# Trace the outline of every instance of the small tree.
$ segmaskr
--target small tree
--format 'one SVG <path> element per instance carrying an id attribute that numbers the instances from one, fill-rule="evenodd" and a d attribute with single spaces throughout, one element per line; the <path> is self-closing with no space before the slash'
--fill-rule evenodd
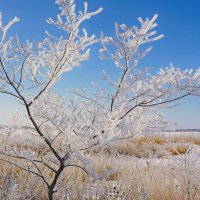
<path id="1" fill-rule="evenodd" d="M 151 50 L 140 51 L 139 47 L 146 43 L 153 42 L 163 37 L 163 35 L 156 36 L 156 31 L 151 30 L 158 26 L 155 22 L 157 15 L 150 19 L 144 20 L 138 17 L 141 27 L 133 26 L 129 28 L 124 24 L 115 26 L 115 36 L 96 39 L 94 35 L 88 36 L 86 29 L 79 30 L 82 23 L 101 12 L 102 8 L 92 12 L 88 12 L 88 4 L 84 2 L 84 10 L 76 13 L 74 0 L 55 0 L 61 11 L 56 20 L 49 18 L 47 22 L 64 31 L 65 35 L 58 38 L 48 33 L 45 39 L 37 43 L 28 41 L 24 44 L 20 42 L 19 38 L 6 38 L 7 32 L 12 25 L 20 20 L 16 17 L 5 26 L 2 22 L 2 15 L 0 15 L 0 92 L 16 98 L 24 108 L 24 124 L 20 126 L 5 126 L 6 139 L 0 153 L 0 160 L 12 164 L 41 178 L 48 189 L 48 199 L 53 199 L 58 180 L 66 167 L 78 167 L 94 178 L 100 179 L 107 176 L 110 171 L 106 170 L 101 174 L 96 173 L 90 160 L 84 152 L 89 149 L 100 148 L 116 140 L 130 138 L 149 127 L 157 127 L 162 125 L 162 116 L 157 113 L 157 109 L 166 105 L 176 102 L 186 96 L 199 94 L 200 70 L 183 70 L 170 66 L 164 69 L 160 69 L 156 74 L 150 74 L 150 69 L 141 70 L 138 66 L 138 60 L 146 55 Z M 72 91 L 74 98 L 66 102 L 65 98 L 51 90 L 53 84 L 57 83 L 60 77 L 74 68 L 79 66 L 81 62 L 89 59 L 90 46 L 97 42 L 101 42 L 100 58 L 112 60 L 121 73 L 119 80 L 113 80 L 103 71 L 103 78 L 110 87 L 108 91 L 100 89 L 93 85 L 96 91 L 93 95 L 89 95 L 83 90 Z M 21 137 L 23 137 L 22 143 L 14 148 L 12 137 L 15 131 L 23 127 Z M 14 161 L 10 158 L 23 160 L 24 165 Z M 53 172 L 53 178 L 48 178 L 48 174 Z M 32 149 L 37 149 L 37 153 Z M 45 168 L 47 172 L 43 173 Z M 31 151 L 27 146 L 31 147 Z"/>

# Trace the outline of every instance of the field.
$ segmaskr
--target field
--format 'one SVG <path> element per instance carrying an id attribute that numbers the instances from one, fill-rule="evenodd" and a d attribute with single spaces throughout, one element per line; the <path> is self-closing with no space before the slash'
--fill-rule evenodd
<path id="1" fill-rule="evenodd" d="M 119 141 L 100 150 L 94 150 L 86 152 L 87 157 L 91 159 L 95 169 L 101 175 L 104 169 L 112 170 L 106 179 L 96 180 L 87 175 L 80 169 L 71 167 L 67 168 L 57 184 L 57 188 L 56 199 L 71 199 L 76 200 L 93 199 L 97 200 L 101 199 L 136 200 L 200 200 L 200 153 L 200 136 L 198 132 L 185 133 L 177 133 L 166 132 L 162 133 L 148 133 L 126 141 Z M 47 190 L 42 180 L 34 175 L 15 166 L 0 160 L 0 187 L 1 199 L 47 199 Z M 39 155 L 39 150 L 28 145 L 24 148 Z M 23 160 L 18 160 L 15 158 L 8 158 L 16 163 L 27 165 Z M 45 170 L 41 166 L 41 170 L 51 179 L 52 174 Z M 12 145 L 18 148 L 17 140 Z"/>

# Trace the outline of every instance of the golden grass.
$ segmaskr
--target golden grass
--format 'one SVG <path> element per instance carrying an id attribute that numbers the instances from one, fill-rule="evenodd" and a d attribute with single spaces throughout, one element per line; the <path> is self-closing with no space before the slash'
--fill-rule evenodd
<path id="1" fill-rule="evenodd" d="M 151 136 L 144 137 L 144 136 L 137 138 L 134 140 L 131 141 L 135 144 L 142 144 L 149 143 L 153 143 L 157 144 L 162 145 L 167 142 L 167 138 L 159 136 L 155 136 L 149 135 Z"/>
<path id="2" fill-rule="evenodd" d="M 176 185 L 175 179 L 168 174 L 162 172 L 169 168 L 163 163 L 159 164 L 155 164 L 153 157 L 160 158 L 167 155 L 172 155 L 185 154 L 189 148 L 189 144 L 197 144 L 198 142 L 195 137 L 188 137 L 175 136 L 170 138 L 170 139 L 164 136 L 153 136 L 151 135 L 146 137 L 140 137 L 126 141 L 119 141 L 105 148 L 104 151 L 98 152 L 87 152 L 89 157 L 93 161 L 94 167 L 99 175 L 101 175 L 104 168 L 109 169 L 115 168 L 116 170 L 109 175 L 106 180 L 102 181 L 93 180 L 86 174 L 78 168 L 66 168 L 58 183 L 58 193 L 56 193 L 56 199 L 61 200 L 67 199 L 64 195 L 64 189 L 68 188 L 71 198 L 75 200 L 84 199 L 90 187 L 96 185 L 101 188 L 102 186 L 105 191 L 105 199 L 109 200 L 110 191 L 115 187 L 111 184 L 117 182 L 118 186 L 114 190 L 115 196 L 111 199 L 116 199 L 118 195 L 122 195 L 118 199 L 123 199 L 125 196 L 127 200 L 136 200 L 140 199 L 145 200 L 187 200 L 187 194 L 182 191 L 180 186 Z M 47 199 L 47 189 L 41 179 L 36 177 L 33 175 L 7 163 L 0 161 L 0 188 L 3 187 L 4 181 L 7 176 L 11 176 L 18 186 L 19 193 L 25 195 L 30 187 L 34 196 L 34 199 L 43 200 Z M 37 148 L 30 145 L 24 145 L 23 148 L 36 153 L 38 157 L 42 154 L 48 154 L 48 151 L 43 152 L 43 149 L 38 147 Z M 45 168 L 40 166 L 42 172 L 44 173 L 48 180 L 52 179 L 53 174 Z M 14 162 L 19 163 L 25 166 L 28 164 L 24 162 L 10 158 Z M 13 144 L 13 147 L 20 148 L 18 144 Z M 134 159 L 134 157 L 142 158 L 140 159 Z M 185 183 L 179 183 L 180 185 Z"/>
<path id="3" fill-rule="evenodd" d="M 186 196 L 187 195 L 174 185 L 174 180 L 162 173 L 159 169 L 159 167 L 155 170 L 155 164 L 151 161 L 138 162 L 125 159 L 112 158 L 105 155 L 100 156 L 91 157 L 94 163 L 95 167 L 100 174 L 103 167 L 110 168 L 112 166 L 117 168 L 116 172 L 109 175 L 106 181 L 93 181 L 82 171 L 78 169 L 74 168 L 67 168 L 61 178 L 58 184 L 60 186 L 64 186 L 68 187 L 72 199 L 84 200 L 83 195 L 86 195 L 88 190 L 88 185 L 102 187 L 106 189 L 105 199 L 109 200 L 109 191 L 115 187 L 111 184 L 116 181 L 120 183 L 115 190 L 116 200 L 118 195 L 121 194 L 125 196 L 127 200 L 136 200 L 140 199 L 145 200 L 187 200 Z M 44 186 L 43 182 L 39 179 L 22 170 L 12 166 L 6 164 L 1 162 L 0 169 L 2 176 L 0 176 L 0 185 L 3 181 L 3 177 L 7 175 L 11 175 L 19 186 L 19 189 L 22 194 L 24 194 L 28 186 L 32 184 L 33 192 L 36 196 L 35 199 L 39 199 L 43 200 L 47 199 L 47 191 Z M 60 200 L 61 198 L 62 192 L 56 194 L 56 200 Z M 148 194 L 147 198 L 141 198 L 141 196 L 147 194 Z M 167 166 L 160 166 L 162 170 Z M 124 199 L 122 197 L 117 199 Z"/>
<path id="4" fill-rule="evenodd" d="M 194 136 L 186 136 L 176 135 L 168 137 L 163 135 L 153 136 L 155 135 L 150 135 L 148 136 L 143 136 L 133 139 L 131 139 L 127 141 L 118 141 L 105 148 L 104 149 L 105 152 L 112 155 L 116 155 L 131 156 L 135 156 L 139 158 L 160 157 L 171 155 L 185 154 L 191 144 L 200 146 L 200 137 Z"/>
<path id="5" fill-rule="evenodd" d="M 196 136 L 189 136 L 185 135 L 187 136 L 183 136 L 177 135 L 179 136 L 175 136 L 171 137 L 171 142 L 174 143 L 182 143 L 180 142 L 185 143 L 189 143 L 197 145 L 200 145 L 200 137 Z"/>

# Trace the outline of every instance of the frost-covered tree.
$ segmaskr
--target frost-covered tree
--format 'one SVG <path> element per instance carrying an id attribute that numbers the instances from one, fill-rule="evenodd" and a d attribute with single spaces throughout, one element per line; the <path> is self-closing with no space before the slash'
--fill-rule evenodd
<path id="1" fill-rule="evenodd" d="M 164 106 L 168 106 L 189 95 L 199 95 L 200 70 L 182 70 L 171 65 L 164 69 L 160 69 L 156 74 L 151 74 L 149 68 L 142 70 L 138 67 L 138 61 L 149 52 L 151 48 L 141 51 L 140 47 L 144 44 L 153 42 L 164 37 L 158 34 L 153 29 L 157 26 L 156 22 L 157 14 L 151 19 L 138 18 L 141 26 L 128 27 L 124 24 L 115 26 L 115 37 L 102 36 L 98 39 L 93 35 L 89 36 L 86 29 L 81 29 L 83 22 L 100 13 L 102 8 L 92 12 L 88 12 L 88 4 L 84 2 L 84 10 L 77 12 L 74 0 L 55 0 L 61 11 L 56 20 L 51 18 L 47 19 L 47 23 L 51 24 L 63 31 L 64 36 L 56 37 L 46 31 L 46 37 L 39 43 L 27 41 L 23 44 L 18 37 L 7 37 L 7 33 L 10 27 L 20 20 L 16 17 L 5 25 L 2 20 L 2 15 L 0 15 L 0 93 L 14 97 L 24 107 L 23 116 L 24 123 L 17 124 L 18 115 L 13 122 L 5 126 L 2 135 L 6 136 L 0 152 L 0 160 L 16 166 L 41 178 L 48 189 L 49 199 L 53 199 L 54 195 L 57 191 L 56 186 L 65 168 L 70 167 L 76 167 L 82 169 L 89 175 L 97 179 L 102 179 L 108 175 L 109 170 L 105 169 L 101 174 L 97 173 L 85 151 L 96 148 L 100 148 L 116 140 L 130 138 L 148 128 L 162 126 L 164 122 L 157 110 Z M 89 47 L 97 42 L 101 42 L 100 59 L 110 59 L 116 66 L 120 70 L 121 74 L 118 80 L 113 80 L 103 71 L 103 79 L 111 89 L 106 90 L 93 84 L 95 93 L 91 96 L 84 90 L 71 91 L 74 97 L 67 101 L 62 95 L 52 91 L 52 85 L 56 84 L 64 73 L 68 73 L 89 58 L 90 51 Z M 20 138 L 16 139 L 15 133 L 20 134 Z M 49 177 L 50 172 L 53 176 Z"/>

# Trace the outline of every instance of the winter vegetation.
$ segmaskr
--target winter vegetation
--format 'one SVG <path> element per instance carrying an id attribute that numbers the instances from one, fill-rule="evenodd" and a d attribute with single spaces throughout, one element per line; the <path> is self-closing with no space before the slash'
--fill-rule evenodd
<path id="1" fill-rule="evenodd" d="M 158 132 L 171 123 L 165 121 L 159 110 L 164 107 L 172 108 L 183 98 L 194 95 L 199 97 L 200 69 L 194 70 L 190 69 L 182 70 L 171 65 L 154 73 L 149 68 L 139 69 L 138 63 L 151 49 L 147 44 L 161 39 L 163 35 L 159 35 L 155 32 L 157 15 L 147 19 L 138 18 L 140 27 L 115 24 L 115 31 L 114 36 L 106 36 L 102 33 L 100 37 L 89 35 L 83 23 L 101 12 L 103 7 L 89 13 L 88 4 L 84 3 L 84 11 L 77 11 L 75 0 L 55 0 L 61 10 L 56 19 L 49 18 L 46 22 L 61 30 L 62 36 L 57 37 L 46 31 L 46 38 L 39 42 L 21 42 L 17 36 L 10 37 L 7 33 L 12 26 L 20 20 L 16 16 L 9 22 L 3 22 L 3 15 L 0 13 L 0 93 L 14 97 L 24 109 L 21 113 L 17 113 L 7 124 L 2 124 L 0 139 L 0 191 L 1 199 L 115 199 L 146 200 L 193 200 L 200 199 L 200 187 L 199 183 L 200 169 L 199 151 L 200 139 L 197 133 L 166 133 Z M 102 77 L 110 89 L 92 84 L 94 92 L 91 96 L 84 88 L 68 92 L 68 99 L 51 88 L 58 83 L 64 73 L 68 73 L 85 61 L 89 59 L 90 47 L 96 43 L 101 43 L 102 47 L 99 51 L 101 61 L 107 59 L 114 63 L 120 74 L 117 80 L 113 80 L 104 70 Z"/>

